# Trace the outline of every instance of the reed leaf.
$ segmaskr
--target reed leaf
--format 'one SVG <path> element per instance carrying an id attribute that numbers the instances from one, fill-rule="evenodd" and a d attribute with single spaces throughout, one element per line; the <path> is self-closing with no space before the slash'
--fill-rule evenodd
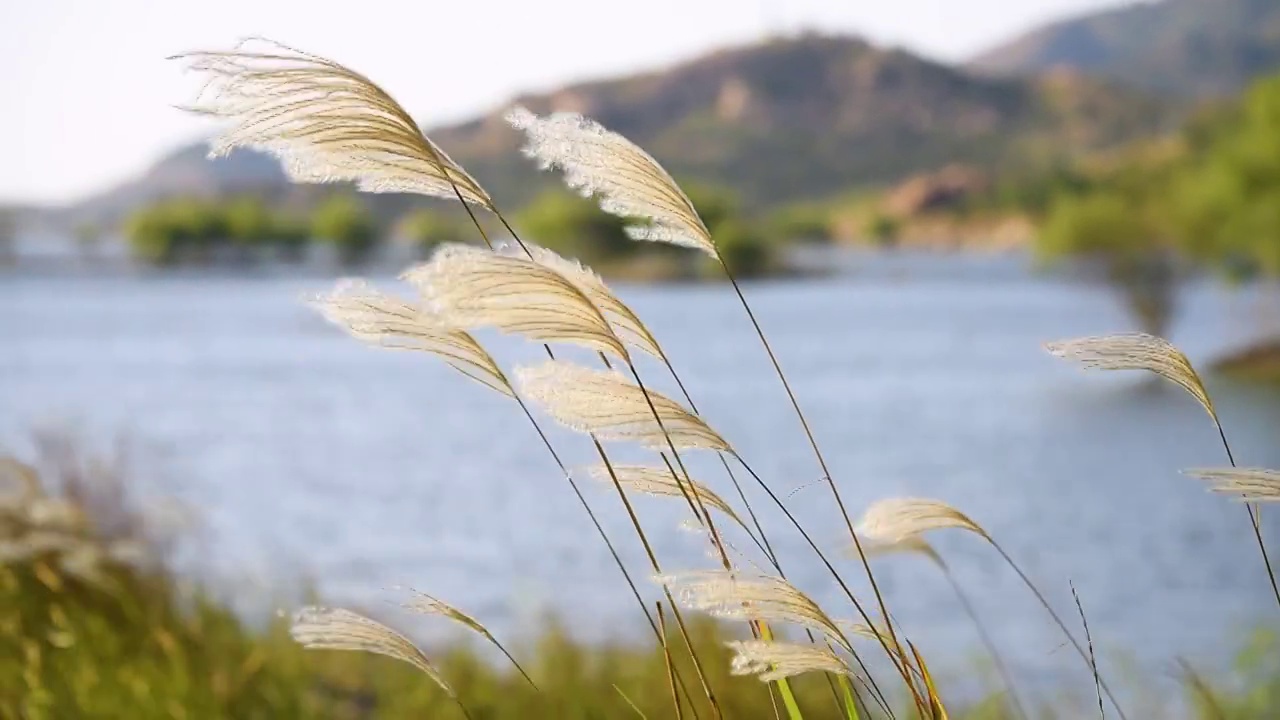
<path id="1" fill-rule="evenodd" d="M 634 441 L 654 450 L 666 450 L 669 442 L 678 449 L 705 449 L 731 451 L 730 445 L 701 419 L 676 402 L 657 392 L 648 391 L 648 402 L 643 390 L 616 371 L 591 370 L 568 362 L 552 360 L 536 366 L 517 368 L 515 375 L 522 394 L 545 410 L 563 425 L 581 432 L 592 433 L 601 440 Z M 655 421 L 654 410 L 663 424 Z"/>
<path id="2" fill-rule="evenodd" d="M 846 661 L 830 649 L 819 645 L 760 640 L 745 640 L 726 643 L 735 652 L 731 664 L 731 673 L 735 675 L 756 675 L 762 682 L 772 682 L 811 672 L 822 672 L 851 677 L 855 674 Z"/>
<path id="3" fill-rule="evenodd" d="M 603 211 L 625 218 L 641 218 L 647 223 L 628 227 L 627 232 L 634 239 L 669 243 L 697 249 L 712 257 L 719 257 L 710 234 L 690 200 L 664 168 L 646 152 L 622 136 L 606 129 L 598 123 L 575 113 L 560 113 L 539 117 L 520 106 L 508 112 L 507 122 L 526 133 L 525 154 L 538 161 L 542 169 L 557 168 L 563 171 L 566 184 L 586 196 L 596 196 Z"/>
<path id="4" fill-rule="evenodd" d="M 448 244 L 437 250 L 430 261 L 407 270 L 401 277 L 417 287 L 426 301 L 451 323 L 467 329 L 490 327 L 542 343 L 569 343 L 628 359 L 628 352 L 600 310 L 576 285 L 554 270 L 528 259 L 468 245 Z"/>
<path id="5" fill-rule="evenodd" d="M 426 352 L 436 356 L 466 376 L 507 396 L 515 396 L 511 384 L 494 359 L 469 333 L 445 323 L 439 314 L 420 303 L 413 303 L 379 292 L 360 280 L 343 280 L 329 293 L 314 297 L 311 302 L 329 321 L 357 339 L 382 348 Z"/>
<path id="6" fill-rule="evenodd" d="M 1193 469 L 1182 471 L 1187 475 L 1207 482 L 1212 492 L 1235 495 L 1239 500 L 1253 502 L 1280 502 L 1280 471 L 1257 468 L 1216 468 L 1214 469 Z"/>
<path id="7" fill-rule="evenodd" d="M 1164 339 L 1144 333 L 1126 333 L 1106 336 L 1087 337 L 1047 343 L 1044 348 L 1054 356 L 1074 361 L 1089 369 L 1114 370 L 1145 370 L 1156 374 L 1180 386 L 1195 398 L 1217 424 L 1218 419 L 1211 399 L 1206 390 L 1200 377 L 1186 356 L 1176 347 Z"/>
<path id="8" fill-rule="evenodd" d="M 467 202 L 494 210 L 490 197 L 472 177 L 423 134 L 411 117 L 390 95 L 366 77 L 336 62 L 257 37 L 241 43 L 233 51 L 195 52 L 174 56 L 207 80 L 193 103 L 184 109 L 229 121 L 231 125 L 211 142 L 210 156 L 222 156 L 241 146 L 277 155 L 292 181 L 304 183 L 355 182 L 360 190 L 370 192 L 400 192 L 452 198 L 459 195 Z"/>
<path id="9" fill-rule="evenodd" d="M 707 506 L 721 511 L 745 530 L 747 526 L 727 502 L 707 486 L 691 479 L 683 480 L 678 484 L 669 468 L 645 465 L 620 465 L 616 464 L 611 467 L 617 480 L 626 490 L 654 496 L 683 498 L 687 492 L 695 495 Z M 587 472 L 596 480 L 608 483 L 612 481 L 608 467 L 602 464 L 587 468 Z M 702 527 L 698 524 L 693 529 L 701 533 Z"/>
<path id="10" fill-rule="evenodd" d="M 444 690 L 452 698 L 456 698 L 454 691 L 424 654 L 407 638 L 383 624 L 348 610 L 314 606 L 309 606 L 297 611 L 292 620 L 290 634 L 296 642 L 309 649 L 325 649 L 367 652 L 387 656 L 409 664 L 421 671 Z"/>
<path id="11" fill-rule="evenodd" d="M 851 649 L 846 638 L 835 622 L 815 601 L 786 581 L 777 577 L 745 574 L 727 570 L 705 570 L 657 575 L 655 580 L 676 594 L 678 601 L 685 606 L 725 619 L 788 622 L 823 633 L 846 649 Z"/>
<path id="12" fill-rule="evenodd" d="M 892 498 L 876 502 L 865 511 L 858 524 L 857 533 L 878 543 L 900 543 L 929 531 L 950 528 L 960 529 L 975 533 L 990 541 L 986 531 L 960 511 L 945 503 L 937 500 L 909 498 Z"/>

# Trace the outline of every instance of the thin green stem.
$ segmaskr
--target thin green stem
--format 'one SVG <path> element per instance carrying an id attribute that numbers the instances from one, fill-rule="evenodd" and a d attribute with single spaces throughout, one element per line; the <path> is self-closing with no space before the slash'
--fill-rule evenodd
<path id="1" fill-rule="evenodd" d="M 1068 582 L 1081 620 L 1085 635 L 1090 665 L 1095 683 L 1095 690 L 1101 719 L 1105 720 L 1105 709 L 1100 684 L 1100 678 L 1093 643 L 1086 616 L 1078 593 L 1073 583 Z"/>

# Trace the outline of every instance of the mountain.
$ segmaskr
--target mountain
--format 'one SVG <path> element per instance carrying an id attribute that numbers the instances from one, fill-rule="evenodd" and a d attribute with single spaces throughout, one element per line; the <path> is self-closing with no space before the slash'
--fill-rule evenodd
<path id="1" fill-rule="evenodd" d="M 1153 3 L 1146 2 L 1054 23 L 980 54 L 967 65 L 972 70 L 998 77 L 1028 76 L 1054 68 L 1066 67 L 1153 91 L 1193 97 L 1211 97 L 1235 93 L 1260 74 L 1280 71 L 1280 0 L 1165 0 Z"/>
<path id="2" fill-rule="evenodd" d="M 1027 79 L 978 77 L 898 50 L 882 49 L 851 37 L 806 35 L 720 51 L 664 70 L 612 80 L 576 84 L 550 93 L 519 97 L 515 101 L 538 113 L 569 109 L 588 115 L 639 143 L 670 168 L 675 176 L 733 186 L 752 207 L 827 195 L 856 186 L 889 182 L 952 162 L 986 166 L 1044 161 L 1150 133 L 1172 117 L 1166 102 L 1071 72 Z M 214 163 L 201 159 L 203 149 L 189 146 L 160 162 L 137 181 L 95 197 L 81 208 L 115 216 L 140 201 L 182 192 L 224 194 L 241 190 L 284 195 L 284 180 L 272 161 L 246 152 Z M 467 123 L 430 130 L 429 135 L 480 180 L 503 205 L 514 208 L 554 182 L 518 152 L 520 139 L 496 111 Z M 379 209 L 389 211 L 408 199 L 378 198 Z"/>

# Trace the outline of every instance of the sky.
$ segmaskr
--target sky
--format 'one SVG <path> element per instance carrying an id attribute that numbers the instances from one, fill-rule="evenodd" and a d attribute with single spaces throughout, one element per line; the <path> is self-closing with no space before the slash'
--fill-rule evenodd
<path id="1" fill-rule="evenodd" d="M 425 126 L 465 118 L 493 108 L 521 92 L 553 89 L 566 83 L 658 68 L 717 48 L 806 29 L 859 34 L 881 44 L 901 46 L 936 59 L 956 62 L 1047 20 L 1120 4 L 1125 0 L 400 0 L 0 0 L 0 201 L 51 204 L 71 202 L 139 174 L 170 150 L 213 133 L 214 127 L 173 107 L 194 97 L 198 81 L 165 57 L 188 50 L 226 49 L 245 36 L 263 36 L 342 62 L 380 83 Z"/>

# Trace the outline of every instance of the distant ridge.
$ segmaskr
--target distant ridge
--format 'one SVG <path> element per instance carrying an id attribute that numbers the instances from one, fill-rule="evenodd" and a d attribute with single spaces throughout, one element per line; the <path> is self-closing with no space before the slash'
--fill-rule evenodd
<path id="1" fill-rule="evenodd" d="M 1164 0 L 1160 2 L 1138 2 L 1119 8 L 1050 24 L 980 54 L 969 63 L 970 69 L 997 77 L 1029 76 L 1062 66 L 1152 91 L 1196 97 L 1210 97 L 1235 93 L 1260 74 L 1280 71 L 1280 0 Z"/>
<path id="2" fill-rule="evenodd" d="M 881 49 L 854 37 L 809 34 L 724 50 L 659 71 L 572 86 L 515 100 L 536 112 L 571 109 L 591 116 L 642 144 L 678 176 L 733 186 L 755 207 L 832 194 L 855 186 L 891 182 L 913 173 L 956 162 L 986 166 L 1043 161 L 1151 133 L 1170 121 L 1169 106 L 1163 100 L 1071 73 L 1026 79 L 984 78 L 895 49 Z M 288 187 L 273 160 L 245 152 L 217 162 L 206 161 L 202 147 L 188 146 L 163 159 L 138 179 L 76 205 L 74 214 L 116 219 L 139 203 L 174 194 L 220 195 L 251 192 L 306 201 L 318 191 Z M 469 122 L 430 130 L 431 137 L 481 180 L 504 206 L 515 207 L 552 183 L 517 152 L 519 138 L 502 119 L 503 107 Z M 377 209 L 389 213 L 413 199 L 377 198 Z"/>

